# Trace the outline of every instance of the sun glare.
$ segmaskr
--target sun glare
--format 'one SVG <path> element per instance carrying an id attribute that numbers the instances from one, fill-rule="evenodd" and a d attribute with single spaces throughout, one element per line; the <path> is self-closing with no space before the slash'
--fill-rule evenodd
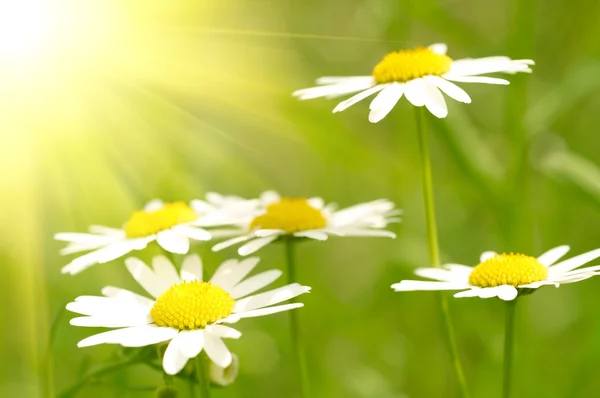
<path id="1" fill-rule="evenodd" d="M 41 0 L 9 0 L 0 2 L 0 60 L 12 60 L 32 57 L 38 55 L 43 49 L 45 43 L 51 34 L 50 29 L 50 16 L 47 9 Z"/>

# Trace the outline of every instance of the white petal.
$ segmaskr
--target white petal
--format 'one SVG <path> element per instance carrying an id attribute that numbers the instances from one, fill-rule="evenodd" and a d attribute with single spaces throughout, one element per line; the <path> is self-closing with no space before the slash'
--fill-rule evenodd
<path id="1" fill-rule="evenodd" d="M 506 85 L 510 85 L 510 82 L 504 79 L 495 78 L 482 76 L 467 76 L 446 74 L 441 77 L 447 80 L 458 82 L 471 83 L 482 83 L 489 84 Z"/>
<path id="2" fill-rule="evenodd" d="M 396 234 L 390 231 L 385 230 L 369 229 L 363 229 L 355 228 L 343 227 L 341 228 L 327 228 L 325 231 L 328 233 L 346 237 L 383 237 L 396 238 Z"/>
<path id="3" fill-rule="evenodd" d="M 282 270 L 270 270 L 265 272 L 258 274 L 241 282 L 231 289 L 229 292 L 232 298 L 237 299 L 245 296 L 261 289 L 266 286 L 270 284 L 277 279 L 282 275 Z"/>
<path id="4" fill-rule="evenodd" d="M 293 92 L 292 95 L 299 98 L 301 100 L 313 99 L 323 97 L 329 97 L 331 98 L 348 94 L 367 89 L 373 85 L 372 81 L 368 81 L 349 81 L 340 83 L 314 87 L 298 90 Z"/>
<path id="5" fill-rule="evenodd" d="M 159 210 L 163 208 L 164 207 L 164 203 L 162 200 L 158 199 L 153 199 L 146 204 L 144 208 L 144 211 L 149 212 L 154 212 Z"/>
<path id="6" fill-rule="evenodd" d="M 402 96 L 404 92 L 405 85 L 397 83 L 392 83 L 383 89 L 372 102 L 370 106 L 369 121 L 372 123 L 376 123 L 383 119 L 394 107 Z"/>
<path id="7" fill-rule="evenodd" d="M 266 237 L 270 236 L 277 235 L 285 234 L 285 231 L 280 229 L 258 229 L 253 231 L 254 235 L 258 237 Z"/>
<path id="8" fill-rule="evenodd" d="M 584 253 L 561 262 L 549 267 L 549 279 L 553 279 L 565 273 L 581 266 L 599 257 L 600 257 L 600 249 L 596 249 L 591 251 Z"/>
<path id="9" fill-rule="evenodd" d="M 59 255 L 67 255 L 84 251 L 96 250 L 97 249 L 112 243 L 101 243 L 87 244 L 83 244 L 71 243 L 66 247 L 59 250 Z"/>
<path id="10" fill-rule="evenodd" d="M 353 82 L 374 83 L 374 79 L 373 76 L 326 76 L 317 78 L 316 83 L 320 85 L 335 84 Z"/>
<path id="11" fill-rule="evenodd" d="M 562 245 L 549 250 L 538 257 L 537 260 L 542 264 L 547 267 L 551 266 L 553 264 L 565 255 L 570 249 L 570 247 L 566 245 Z"/>
<path id="12" fill-rule="evenodd" d="M 68 273 L 72 275 L 76 274 L 90 267 L 95 264 L 109 262 L 130 252 L 136 249 L 136 241 L 127 240 L 120 242 L 111 245 L 89 253 L 75 259 L 61 270 L 62 273 Z"/>
<path id="13" fill-rule="evenodd" d="M 439 54 L 444 55 L 447 53 L 447 45 L 444 43 L 436 43 L 429 46 L 430 51 L 431 50 L 435 53 Z"/>
<path id="14" fill-rule="evenodd" d="M 152 260 L 153 269 L 154 269 L 155 276 L 165 284 L 163 286 L 169 285 L 169 286 L 180 282 L 179 276 L 175 267 L 168 258 L 162 255 L 156 255 Z"/>
<path id="15" fill-rule="evenodd" d="M 415 106 L 420 107 L 426 104 L 426 92 L 427 88 L 423 79 L 419 78 L 408 81 L 405 85 L 405 95 L 408 101 Z"/>
<path id="16" fill-rule="evenodd" d="M 180 372 L 188 361 L 188 357 L 183 354 L 180 348 L 180 333 L 172 339 L 167 348 L 164 354 L 163 361 L 162 360 L 163 368 L 168 375 L 174 375 Z"/>
<path id="17" fill-rule="evenodd" d="M 439 118 L 444 118 L 447 116 L 448 112 L 447 106 L 443 96 L 440 91 L 436 86 L 425 81 L 426 94 L 425 95 L 425 105 L 428 110 L 435 116 Z"/>
<path id="18" fill-rule="evenodd" d="M 583 273 L 597 272 L 600 271 L 600 265 L 596 266 L 592 266 L 579 269 L 576 269 L 568 272 L 562 275 L 565 277 L 567 277 Z"/>
<path id="19" fill-rule="evenodd" d="M 126 236 L 125 232 L 121 229 L 114 228 L 98 225 L 92 225 L 88 228 L 91 233 L 105 235 L 103 236 L 118 238 L 125 238 Z"/>
<path id="20" fill-rule="evenodd" d="M 81 244 L 100 244 L 100 245 L 115 241 L 115 238 L 106 236 L 93 234 L 83 233 L 56 233 L 54 236 L 54 240 L 65 241 L 72 243 Z"/>
<path id="21" fill-rule="evenodd" d="M 178 337 L 179 341 L 178 342 L 179 348 L 182 354 L 189 358 L 195 358 L 202 350 L 204 346 L 204 338 L 205 334 L 204 330 L 200 329 L 198 330 L 191 330 L 181 331 Z"/>
<path id="22" fill-rule="evenodd" d="M 592 272 L 586 273 L 587 272 L 583 272 L 574 275 L 564 276 L 555 280 L 549 281 L 553 284 L 558 287 L 561 284 L 566 284 L 579 282 L 590 278 L 598 275 L 600 274 L 596 272 Z"/>
<path id="23" fill-rule="evenodd" d="M 199 255 L 193 254 L 185 257 L 181 267 L 181 279 L 184 281 L 191 281 L 195 280 L 202 281 L 203 279 L 203 270 L 202 261 Z"/>
<path id="24" fill-rule="evenodd" d="M 297 237 L 303 237 L 317 240 L 322 241 L 324 241 L 328 239 L 328 234 L 320 230 L 308 230 L 306 231 L 302 231 L 294 233 L 293 235 Z"/>
<path id="25" fill-rule="evenodd" d="M 189 249 L 189 240 L 187 237 L 175 232 L 171 228 L 166 230 L 160 231 L 157 235 L 157 243 L 164 249 L 172 253 L 181 254 L 186 254 Z"/>
<path id="26" fill-rule="evenodd" d="M 185 225 L 180 225 L 173 227 L 174 231 L 179 234 L 195 240 L 203 241 L 207 241 L 211 239 L 211 234 L 204 229 L 196 227 Z"/>
<path id="27" fill-rule="evenodd" d="M 227 326 L 217 324 L 207 327 L 207 331 L 221 338 L 225 338 L 238 339 L 242 334 L 237 330 Z"/>
<path id="28" fill-rule="evenodd" d="M 135 313 L 127 312 L 117 314 L 98 316 L 87 316 L 74 318 L 70 320 L 70 324 L 74 326 L 89 327 L 111 327 L 115 328 L 120 327 L 125 327 L 142 326 L 147 325 L 153 322 L 149 314 L 149 311 Z"/>
<path id="29" fill-rule="evenodd" d="M 125 260 L 126 267 L 136 281 L 151 295 L 156 298 L 169 288 L 169 283 L 158 278 L 154 272 L 142 261 L 134 257 L 130 257 Z"/>
<path id="30" fill-rule="evenodd" d="M 263 238 L 259 238 L 252 240 L 244 245 L 238 249 L 238 254 L 242 256 L 246 256 L 253 253 L 276 240 L 279 237 L 277 236 L 271 236 Z"/>
<path id="31" fill-rule="evenodd" d="M 469 290 L 455 294 L 454 297 L 458 298 L 469 297 L 473 297 L 488 298 L 497 297 L 503 300 L 508 301 L 512 300 L 517 297 L 518 291 L 514 286 L 508 285 L 502 285 L 500 286 L 484 288 L 473 288 Z"/>
<path id="32" fill-rule="evenodd" d="M 511 60 L 510 58 L 502 56 L 497 56 L 493 57 L 490 57 L 474 59 L 464 59 L 453 61 L 450 67 L 449 74 L 453 74 L 457 75 L 466 76 L 478 75 L 492 73 L 507 73 L 514 74 L 518 72 L 531 72 L 530 66 L 533 61 L 529 60 Z"/>
<path id="33" fill-rule="evenodd" d="M 408 280 L 404 280 L 391 286 L 395 291 L 427 291 L 450 290 L 458 290 L 465 289 L 470 287 L 469 285 L 461 282 L 438 282 L 424 281 Z"/>
<path id="34" fill-rule="evenodd" d="M 377 85 L 359 93 L 341 102 L 333 109 L 333 113 L 335 113 L 343 111 L 349 107 L 366 98 L 380 91 L 386 87 L 386 85 Z"/>
<path id="35" fill-rule="evenodd" d="M 244 235 L 246 236 L 241 236 L 237 237 L 221 242 L 217 244 L 212 247 L 212 251 L 216 252 L 237 244 L 248 240 L 252 238 L 254 236 L 252 235 Z"/>
<path id="36" fill-rule="evenodd" d="M 256 310 L 246 311 L 234 314 L 227 318 L 228 322 L 226 323 L 234 323 L 238 320 L 242 318 L 246 318 L 263 316 L 294 309 L 298 308 L 303 307 L 304 303 L 295 303 L 291 304 L 288 304 L 257 309 Z M 228 319 L 231 318 L 231 320 Z"/>
<path id="37" fill-rule="evenodd" d="M 231 260 L 225 261 L 215 272 L 215 273 L 211 279 L 211 282 L 228 292 L 239 282 L 253 270 L 258 263 L 260 259 L 256 257 L 241 260 L 243 261 Z"/>
<path id="38" fill-rule="evenodd" d="M 466 275 L 462 272 L 454 272 L 450 270 L 446 269 L 438 268 L 418 268 L 413 272 L 417 275 L 424 278 L 432 279 L 445 282 L 455 282 L 457 283 L 468 284 L 468 274 Z"/>
<path id="39" fill-rule="evenodd" d="M 304 286 L 297 283 L 293 283 L 267 292 L 262 293 L 239 300 L 235 304 L 233 311 L 235 313 L 256 309 L 276 304 L 290 299 L 310 291 L 310 287 Z"/>
<path id="40" fill-rule="evenodd" d="M 497 255 L 497 253 L 493 251 L 486 251 L 482 253 L 480 257 L 480 262 L 482 263 L 492 258 Z"/>
<path id="41" fill-rule="evenodd" d="M 272 203 L 279 202 L 281 199 L 281 197 L 277 192 L 270 190 L 262 193 L 261 192 L 260 198 L 260 202 L 265 206 Z"/>
<path id="42" fill-rule="evenodd" d="M 60 271 L 63 273 L 67 273 L 74 275 L 90 267 L 95 264 L 108 262 L 123 256 L 132 251 L 140 248 L 139 245 L 140 240 L 128 240 L 120 242 L 102 248 L 84 255 L 73 260 Z M 145 247 L 145 243 L 142 245 Z"/>
<path id="43" fill-rule="evenodd" d="M 102 289 L 102 294 L 110 298 L 121 299 L 126 300 L 130 300 L 139 304 L 149 306 L 153 306 L 155 301 L 148 298 L 124 289 L 119 288 L 111 286 L 107 286 Z"/>
<path id="44" fill-rule="evenodd" d="M 519 288 L 523 288 L 536 289 L 546 285 L 553 285 L 558 288 L 560 284 L 559 282 L 548 280 L 543 280 L 545 281 L 534 282 L 529 284 L 519 285 Z"/>
<path id="45" fill-rule="evenodd" d="M 145 324 L 146 318 L 150 311 L 154 303 L 141 302 L 127 298 L 121 298 L 97 297 L 84 296 L 78 298 L 73 302 L 67 304 L 66 309 L 70 311 L 84 315 L 88 315 L 100 318 L 126 318 L 128 317 L 140 319 L 140 324 Z"/>
<path id="46" fill-rule="evenodd" d="M 325 206 L 324 200 L 320 197 L 312 197 L 307 199 L 307 203 L 312 207 L 318 210 L 322 210 Z"/>
<path id="47" fill-rule="evenodd" d="M 427 82 L 436 86 L 441 90 L 447 95 L 457 101 L 465 103 L 471 103 L 471 98 L 464 90 L 453 83 L 438 76 L 425 76 L 424 78 Z"/>
<path id="48" fill-rule="evenodd" d="M 140 347 L 159 343 L 170 339 L 176 336 L 178 332 L 174 329 L 162 327 L 158 327 L 154 325 L 147 325 L 114 330 L 101 333 L 94 335 L 82 340 L 78 343 L 78 347 L 86 347 L 101 344 L 120 344 L 127 347 Z"/>
<path id="49" fill-rule="evenodd" d="M 499 298 L 505 301 L 509 301 L 513 300 L 517 297 L 518 293 L 518 291 L 514 286 L 510 286 L 506 285 L 507 286 L 502 286 L 498 287 L 496 294 L 498 298 Z"/>
<path id="50" fill-rule="evenodd" d="M 219 337 L 213 334 L 209 333 L 205 333 L 205 351 L 209 358 L 216 364 L 221 367 L 225 368 L 231 364 L 232 358 L 230 351 Z"/>

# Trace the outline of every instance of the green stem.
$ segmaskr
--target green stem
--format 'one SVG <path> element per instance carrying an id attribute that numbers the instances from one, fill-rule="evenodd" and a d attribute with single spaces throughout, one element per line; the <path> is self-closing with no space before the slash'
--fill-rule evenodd
<path id="1" fill-rule="evenodd" d="M 437 267 L 441 266 L 439 251 L 437 228 L 435 213 L 435 209 L 432 178 L 431 163 L 429 150 L 428 137 L 423 125 L 423 107 L 415 107 L 415 118 L 422 164 L 423 195 L 424 201 L 426 223 L 430 261 L 433 266 Z"/>
<path id="2" fill-rule="evenodd" d="M 133 364 L 139 361 L 139 359 L 136 355 L 135 357 L 131 357 L 110 363 L 101 365 L 92 371 L 87 374 L 79 381 L 57 396 L 59 398 L 70 398 L 75 397 L 78 392 L 93 379 L 99 377 L 104 374 L 109 373 Z"/>
<path id="3" fill-rule="evenodd" d="M 296 373 L 298 374 L 300 386 L 300 397 L 305 398 L 309 396 L 309 382 L 304 353 L 304 348 L 300 331 L 299 320 L 297 311 L 292 310 L 287 312 L 290 314 L 290 328 L 292 351 L 296 368 Z M 285 244 L 288 283 L 293 283 L 296 281 L 295 270 L 295 255 L 294 238 L 290 237 L 284 240 Z M 294 297 L 291 302 L 297 302 Z"/>
<path id="4" fill-rule="evenodd" d="M 430 262 L 435 267 L 441 267 L 435 211 L 431 164 L 427 134 L 424 128 L 423 115 L 424 111 L 422 107 L 415 107 L 415 115 L 416 125 L 422 164 L 423 193 L 428 243 Z M 468 398 L 469 394 L 464 374 L 458 353 L 455 335 L 449 311 L 448 303 L 446 297 L 439 293 L 438 297 L 440 306 L 442 313 L 444 326 L 449 350 L 456 378 L 461 394 L 462 398 Z"/>
<path id="5" fill-rule="evenodd" d="M 199 397 L 204 398 L 210 398 L 211 394 L 210 393 L 210 385 L 208 376 L 205 361 L 205 357 L 204 359 L 205 354 L 201 354 L 196 357 L 195 361 L 196 363 L 196 375 L 198 380 L 199 386 Z"/>
<path id="6" fill-rule="evenodd" d="M 51 398 L 55 397 L 54 375 L 54 371 L 53 348 L 57 331 L 62 315 L 64 314 L 66 305 L 62 305 L 56 314 L 52 323 L 49 336 L 47 348 L 45 353 L 44 364 L 44 397 Z"/>
<path id="7" fill-rule="evenodd" d="M 503 372 L 503 398 L 510 398 L 513 350 L 514 340 L 514 327 L 517 299 L 515 299 L 507 302 L 506 312 L 505 335 L 504 357 Z"/>
<path id="8" fill-rule="evenodd" d="M 195 398 L 195 383 L 193 379 L 189 379 L 188 381 L 189 395 L 190 398 Z"/>

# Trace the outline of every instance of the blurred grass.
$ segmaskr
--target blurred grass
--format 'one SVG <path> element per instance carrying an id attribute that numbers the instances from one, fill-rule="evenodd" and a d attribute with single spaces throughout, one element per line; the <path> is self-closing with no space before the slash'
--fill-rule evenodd
<path id="1" fill-rule="evenodd" d="M 467 86 L 474 103 L 467 105 L 449 102 L 450 114 L 446 121 L 427 120 L 432 137 L 434 176 L 443 260 L 474 264 L 482 250 L 531 250 L 533 255 L 565 242 L 579 252 L 597 247 L 599 234 L 600 174 L 596 160 L 600 139 L 596 137 L 600 49 L 596 19 L 600 5 L 592 1 L 567 2 L 501 1 L 490 4 L 470 0 L 409 2 L 355 1 L 299 2 L 231 0 L 207 4 L 196 2 L 104 2 L 121 23 L 105 25 L 105 31 L 120 29 L 110 46 L 73 53 L 58 61 L 71 75 L 47 82 L 58 70 L 45 65 L 27 84 L 11 79 L 11 71 L 0 65 L 3 99 L 0 109 L 1 169 L 0 257 L 6 270 L 0 288 L 2 332 L 0 374 L 0 396 L 38 396 L 41 384 L 41 366 L 52 318 L 65 303 L 82 294 L 97 294 L 106 283 L 140 291 L 119 261 L 94 268 L 73 278 L 58 273 L 67 260 L 58 256 L 59 244 L 50 238 L 55 231 L 84 231 L 91 223 L 119 226 L 134 210 L 153 197 L 188 200 L 212 191 L 250 196 L 272 187 L 288 195 L 319 196 L 344 206 L 381 197 L 393 199 L 406 213 L 397 240 L 333 239 L 325 244 L 308 242 L 299 249 L 300 281 L 313 287 L 301 315 L 305 325 L 312 382 L 318 397 L 441 397 L 455 394 L 432 294 L 394 294 L 388 287 L 427 261 L 415 135 L 411 110 L 404 100 L 390 116 L 376 126 L 368 123 L 365 103 L 333 116 L 334 100 L 295 101 L 289 93 L 312 84 L 319 75 L 366 75 L 384 53 L 398 48 L 446 41 L 454 58 L 504 54 L 538 61 L 532 76 L 513 76 L 511 87 Z M 590 370 L 600 358 L 596 299 L 599 281 L 592 280 L 556 290 L 547 288 L 524 300 L 518 311 L 515 396 L 590 397 L 600 386 Z M 241 376 L 232 387 L 214 392 L 215 397 L 294 397 L 285 315 L 248 320 L 240 325 L 244 338 L 227 344 L 241 357 Z M 503 309 L 498 301 L 462 300 L 451 302 L 467 376 L 475 397 L 498 397 L 503 325 Z M 78 378 L 82 363 L 96 364 L 114 353 L 114 347 L 77 348 L 75 343 L 96 330 L 69 327 L 66 315 L 58 325 L 54 350 L 56 388 L 61 390 Z M 133 388 L 156 384 L 158 373 L 145 368 L 135 368 L 103 379 L 106 385 L 85 389 L 81 397 L 147 397 L 150 393 Z M 261 269 L 282 266 L 282 249 L 276 245 L 261 252 Z M 235 251 L 216 254 L 199 245 L 210 271 Z M 564 369 L 549 378 L 548 369 Z M 287 32 L 315 37 L 286 36 Z"/>

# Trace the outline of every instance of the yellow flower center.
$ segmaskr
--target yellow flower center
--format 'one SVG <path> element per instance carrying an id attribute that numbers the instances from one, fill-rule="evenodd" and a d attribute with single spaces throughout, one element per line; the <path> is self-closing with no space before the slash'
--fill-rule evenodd
<path id="1" fill-rule="evenodd" d="M 429 75 L 441 76 L 449 71 L 452 59 L 446 55 L 436 53 L 429 48 L 417 47 L 418 48 L 398 51 L 387 54 L 382 60 L 374 69 L 372 74 L 378 84 L 397 82 L 403 82 Z"/>
<path id="2" fill-rule="evenodd" d="M 222 288 L 209 282 L 197 281 L 191 281 L 173 285 L 156 300 L 150 312 L 151 317 L 157 325 L 184 330 L 202 329 L 209 325 L 230 315 L 234 309 L 235 300 Z"/>
<path id="3" fill-rule="evenodd" d="M 170 203 L 165 203 L 161 209 L 149 212 L 144 210 L 135 212 L 127 222 L 125 226 L 125 231 L 127 236 L 133 238 L 144 237 L 149 236 L 179 224 L 195 221 L 198 217 L 195 211 L 183 202 L 174 202 Z"/>
<path id="4" fill-rule="evenodd" d="M 521 254 L 514 254 L 498 254 L 481 263 L 474 268 L 469 277 L 469 284 L 480 287 L 493 287 L 503 285 L 511 285 L 516 287 L 520 285 L 546 280 L 548 276 L 548 269 L 535 258 Z"/>
<path id="5" fill-rule="evenodd" d="M 327 223 L 326 219 L 321 211 L 311 206 L 305 198 L 282 198 L 279 202 L 269 205 L 266 209 L 266 213 L 262 215 L 255 217 L 250 224 L 250 229 L 278 229 L 286 231 L 288 233 L 324 228 Z"/>

